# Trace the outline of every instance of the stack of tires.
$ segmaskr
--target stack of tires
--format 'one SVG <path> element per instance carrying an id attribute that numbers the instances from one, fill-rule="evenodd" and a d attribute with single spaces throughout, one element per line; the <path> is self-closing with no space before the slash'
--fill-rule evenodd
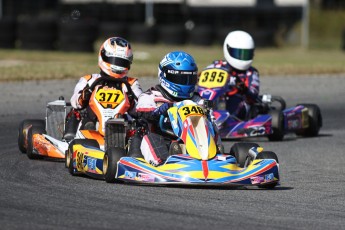
<path id="1" fill-rule="evenodd" d="M 4 18 L 0 20 L 0 32 L 1 30 L 0 37 L 0 48 L 13 48 L 15 47 L 16 33 L 16 23 L 15 19 L 11 18 Z"/>
<path id="2" fill-rule="evenodd" d="M 58 44 L 59 50 L 63 51 L 72 52 L 94 52 L 94 43 L 97 38 L 98 34 L 98 25 L 97 21 L 93 20 L 76 20 L 74 21 L 63 22 L 59 24 L 58 29 L 59 33 L 58 38 Z"/>
<path id="3" fill-rule="evenodd" d="M 19 45 L 19 48 L 29 50 L 52 50 L 56 49 L 56 44 L 57 32 L 56 21 L 55 19 L 39 18 L 23 18 L 17 21 L 17 37 Z"/>

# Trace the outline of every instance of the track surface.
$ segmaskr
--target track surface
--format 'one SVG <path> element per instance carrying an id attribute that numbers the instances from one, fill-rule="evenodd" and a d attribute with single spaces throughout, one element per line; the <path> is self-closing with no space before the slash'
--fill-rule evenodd
<path id="1" fill-rule="evenodd" d="M 264 138 L 254 140 L 266 149 L 276 152 L 280 160 L 281 186 L 273 190 L 250 189 L 188 188 L 140 186 L 117 184 L 108 184 L 103 181 L 82 177 L 72 177 L 64 167 L 64 163 L 42 160 L 29 160 L 25 155 L 20 153 L 17 146 L 17 128 L 20 120 L 30 118 L 44 118 L 46 102 L 57 99 L 62 94 L 69 100 L 76 80 L 0 83 L 1 100 L 0 105 L 0 126 L 2 131 L 0 135 L 0 223 L 1 229 L 163 229 L 341 229 L 345 229 L 345 119 L 345 76 L 320 76 L 316 77 L 262 77 L 261 92 L 282 96 L 290 107 L 301 102 L 316 103 L 321 107 L 324 125 L 318 138 L 297 138 L 293 135 L 288 135 L 283 142 L 270 143 Z M 144 89 L 157 80 L 155 79 L 141 81 Z M 225 142 L 226 149 L 230 148 L 232 142 Z"/>

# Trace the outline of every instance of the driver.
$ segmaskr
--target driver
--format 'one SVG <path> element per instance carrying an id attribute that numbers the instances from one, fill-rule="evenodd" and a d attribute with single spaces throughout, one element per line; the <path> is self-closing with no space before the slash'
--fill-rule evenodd
<path id="1" fill-rule="evenodd" d="M 148 129 L 155 132 L 153 133 L 141 133 L 137 132 L 132 138 L 129 153 L 130 156 L 135 157 L 141 157 L 144 155 L 145 160 L 153 165 L 157 166 L 165 161 L 169 155 L 173 154 L 172 151 L 176 150 L 170 142 L 166 142 L 161 134 L 158 123 L 161 115 L 167 115 L 167 110 L 174 104 L 172 103 L 188 99 L 193 101 L 201 105 L 203 104 L 203 100 L 195 90 L 198 76 L 197 75 L 198 68 L 193 57 L 188 53 L 181 51 L 175 51 L 166 54 L 159 64 L 158 67 L 158 74 L 159 84 L 151 88 L 139 96 L 135 112 L 132 116 L 145 119 L 148 123 Z M 140 147 L 143 141 L 147 145 L 156 147 L 154 151 L 148 151 L 147 153 L 141 152 Z M 149 150 L 154 148 L 144 148 Z"/>
<path id="2" fill-rule="evenodd" d="M 226 100 L 226 109 L 231 114 L 242 120 L 248 119 L 250 108 L 258 99 L 259 95 L 259 87 L 260 83 L 258 70 L 250 65 L 253 61 L 255 45 L 252 36 L 244 31 L 233 31 L 228 34 L 224 41 L 223 50 L 225 60 L 216 60 L 210 65 L 206 67 L 206 69 L 213 68 L 221 68 L 227 71 L 230 77 L 229 85 L 229 89 L 225 96 Z"/>
<path id="3" fill-rule="evenodd" d="M 80 111 L 88 107 L 90 97 L 92 93 L 90 87 L 96 79 L 101 77 L 106 78 L 112 77 L 113 78 L 121 78 L 127 80 L 130 85 L 132 90 L 137 98 L 142 92 L 141 86 L 136 78 L 132 78 L 127 76 L 131 64 L 133 59 L 132 49 L 130 43 L 124 39 L 119 37 L 110 37 L 100 47 L 98 58 L 98 64 L 100 68 L 100 73 L 82 76 L 75 87 L 74 92 L 70 100 L 72 108 L 66 119 L 66 125 L 64 137 L 65 140 L 71 140 L 75 137 L 81 117 Z M 85 129 L 95 129 L 94 125 L 95 115 L 87 108 L 87 116 L 85 120 L 83 117 L 83 125 Z"/>

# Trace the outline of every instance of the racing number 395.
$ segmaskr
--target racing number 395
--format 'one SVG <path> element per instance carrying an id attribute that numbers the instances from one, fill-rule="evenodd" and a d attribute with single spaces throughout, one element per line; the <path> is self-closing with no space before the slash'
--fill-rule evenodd
<path id="1" fill-rule="evenodd" d="M 216 81 L 215 80 L 220 83 L 224 80 L 225 74 L 223 71 L 205 71 L 203 72 L 203 76 L 204 78 L 200 81 L 204 82 L 208 82 L 206 81 L 212 82 Z"/>

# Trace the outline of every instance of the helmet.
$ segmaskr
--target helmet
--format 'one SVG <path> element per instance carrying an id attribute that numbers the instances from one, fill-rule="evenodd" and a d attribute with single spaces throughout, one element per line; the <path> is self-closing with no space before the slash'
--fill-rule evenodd
<path id="1" fill-rule="evenodd" d="M 251 65 L 253 60 L 254 52 L 255 45 L 254 44 L 253 38 L 247 32 L 241 31 L 234 31 L 229 33 L 225 39 L 223 47 L 224 56 L 226 60 L 230 65 L 236 69 L 241 70 L 247 70 Z"/>
<path id="2" fill-rule="evenodd" d="M 161 61 L 158 68 L 158 76 L 161 86 L 172 96 L 179 99 L 191 98 L 193 95 L 197 81 L 197 73 L 198 69 L 194 59 L 191 55 L 185 52 L 181 51 L 175 51 L 167 54 Z"/>
<path id="3" fill-rule="evenodd" d="M 130 43 L 124 39 L 119 37 L 111 37 L 104 42 L 100 48 L 98 62 L 98 64 L 102 71 L 112 77 L 119 78 L 123 77 L 127 74 L 133 59 L 133 55 Z"/>

